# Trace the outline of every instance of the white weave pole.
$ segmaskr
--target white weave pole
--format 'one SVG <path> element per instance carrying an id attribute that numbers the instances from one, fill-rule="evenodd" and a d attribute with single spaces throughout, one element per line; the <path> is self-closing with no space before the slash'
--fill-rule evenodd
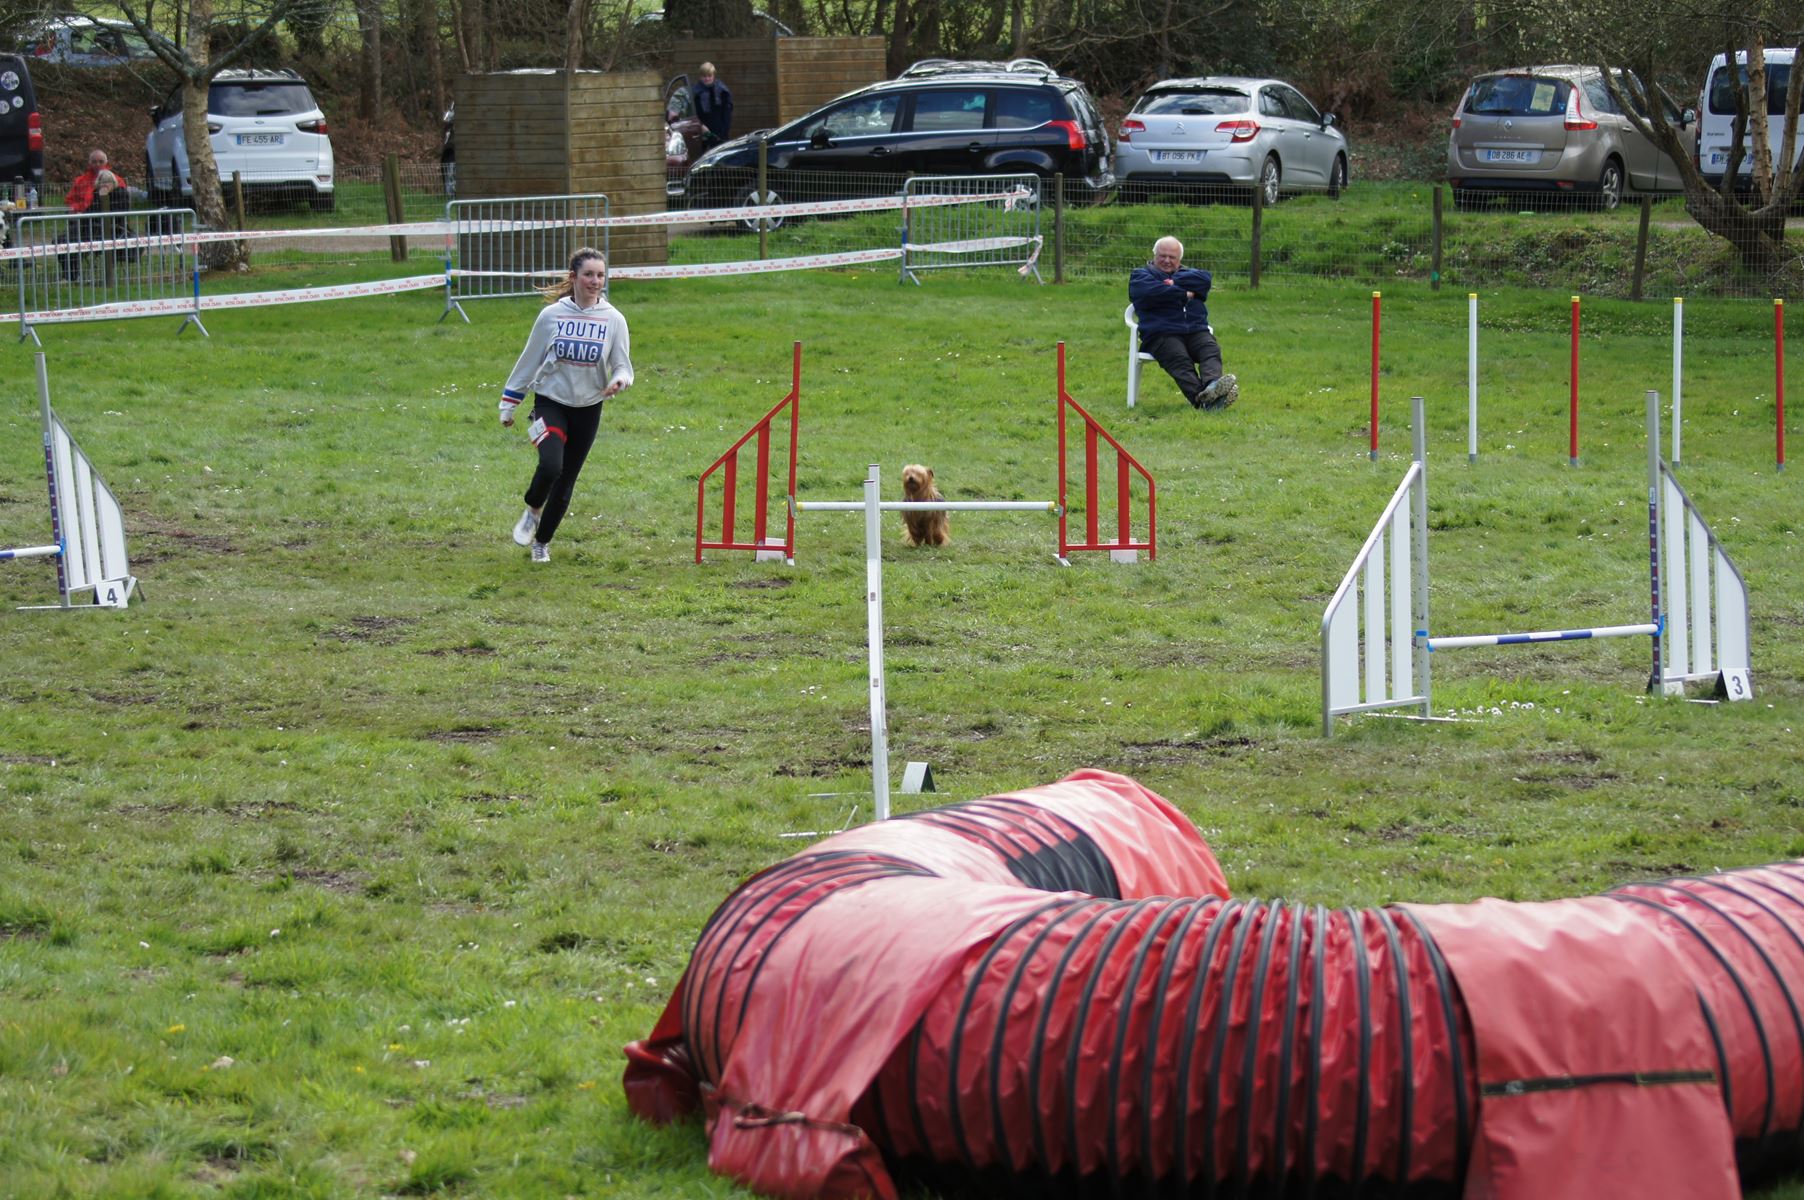
<path id="1" fill-rule="evenodd" d="M 1681 456 L 1682 364 L 1683 318 L 1683 297 L 1674 297 L 1673 322 L 1672 433 L 1672 452 L 1671 465 L 1676 467 L 1680 464 Z"/>
<path id="2" fill-rule="evenodd" d="M 1469 463 L 1476 463 L 1478 455 L 1477 415 L 1478 407 L 1478 293 L 1468 293 L 1469 309 L 1468 323 L 1469 327 L 1468 373 L 1469 407 L 1469 434 L 1468 439 Z"/>
<path id="3" fill-rule="evenodd" d="M 887 763 L 887 731 L 883 636 L 882 568 L 880 527 L 881 503 L 878 464 L 871 464 L 864 482 L 864 502 L 867 567 L 867 631 L 872 751 L 872 772 L 875 820 L 883 821 L 889 818 L 889 781 Z"/>

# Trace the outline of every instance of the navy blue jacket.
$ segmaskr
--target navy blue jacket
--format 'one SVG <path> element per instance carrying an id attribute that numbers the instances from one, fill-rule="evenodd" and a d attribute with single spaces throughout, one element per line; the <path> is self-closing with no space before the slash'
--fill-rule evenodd
<path id="1" fill-rule="evenodd" d="M 1149 264 L 1133 270 L 1128 284 L 1129 297 L 1136 310 L 1140 339 L 1143 347 L 1147 338 L 1171 334 L 1185 334 L 1205 330 L 1209 323 L 1206 301 L 1213 280 L 1210 272 L 1196 268 L 1181 268 L 1173 273 L 1166 273 Z M 1186 299 L 1186 292 L 1194 293 L 1194 298 Z"/>
<path id="2" fill-rule="evenodd" d="M 733 101 L 730 90 L 717 77 L 712 84 L 697 83 L 692 89 L 692 95 L 699 119 L 717 141 L 725 141 L 729 136 L 733 113 Z"/>

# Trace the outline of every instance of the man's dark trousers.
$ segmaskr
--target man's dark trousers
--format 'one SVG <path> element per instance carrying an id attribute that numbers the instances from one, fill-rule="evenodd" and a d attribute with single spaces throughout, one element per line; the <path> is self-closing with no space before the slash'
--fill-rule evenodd
<path id="1" fill-rule="evenodd" d="M 1219 346 L 1212 333 L 1205 329 L 1184 334 L 1164 334 L 1143 338 L 1142 346 L 1176 382 L 1193 407 L 1202 407 L 1205 402 L 1202 394 L 1205 388 L 1222 374 L 1222 361 Z"/>

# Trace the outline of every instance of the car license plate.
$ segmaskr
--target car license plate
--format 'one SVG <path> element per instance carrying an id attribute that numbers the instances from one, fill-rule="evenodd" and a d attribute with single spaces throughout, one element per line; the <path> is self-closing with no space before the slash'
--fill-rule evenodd
<path id="1" fill-rule="evenodd" d="M 1176 151 L 1153 151 L 1152 156 L 1154 162 L 1170 163 L 1201 162 L 1204 158 L 1207 151 L 1197 150 L 1178 150 Z"/>
<path id="2" fill-rule="evenodd" d="M 1479 161 L 1490 163 L 1507 163 L 1532 165 L 1538 163 L 1541 154 L 1540 150 L 1518 149 L 1484 149 L 1479 151 Z"/>
<path id="3" fill-rule="evenodd" d="M 278 146 L 284 144 L 284 135 L 277 133 L 249 133 L 236 135 L 236 143 L 241 146 Z"/>

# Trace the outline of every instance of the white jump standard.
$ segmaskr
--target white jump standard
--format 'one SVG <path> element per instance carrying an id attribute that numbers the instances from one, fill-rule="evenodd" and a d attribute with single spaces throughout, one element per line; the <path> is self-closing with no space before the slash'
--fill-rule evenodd
<path id="1" fill-rule="evenodd" d="M 0 560 L 46 557 L 55 558 L 61 604 L 20 607 L 62 609 L 125 608 L 138 583 L 129 573 L 122 508 L 51 407 L 44 354 L 34 354 L 38 384 L 53 544 L 0 550 Z"/>
<path id="2" fill-rule="evenodd" d="M 1412 399 L 1414 460 L 1327 606 L 1321 624 L 1323 733 L 1331 737 L 1336 715 L 1402 707 L 1418 708 L 1423 718 L 1432 716 L 1430 655 L 1436 650 L 1649 636 L 1652 663 L 1648 688 L 1669 695 L 1683 694 L 1686 683 L 1709 680 L 1730 701 L 1752 698 L 1748 645 L 1748 597 L 1745 582 L 1659 454 L 1659 396 L 1647 392 L 1649 544 L 1649 622 L 1516 633 L 1432 637 L 1429 613 L 1424 422 L 1421 396 Z"/>

